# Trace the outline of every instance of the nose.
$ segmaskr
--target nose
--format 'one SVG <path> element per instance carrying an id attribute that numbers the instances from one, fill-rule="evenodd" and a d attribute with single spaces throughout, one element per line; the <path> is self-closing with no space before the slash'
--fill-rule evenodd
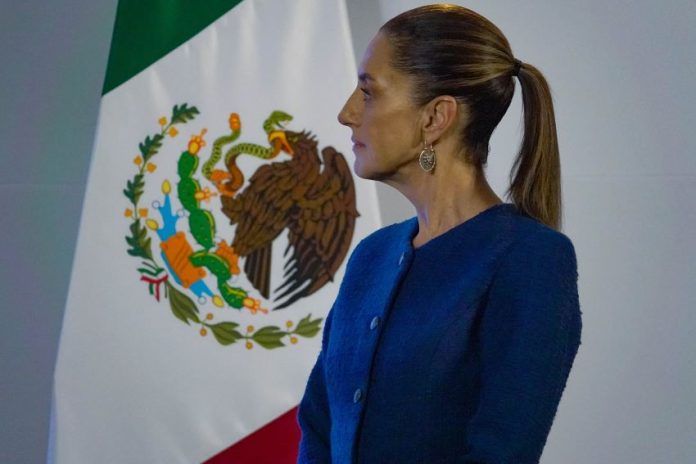
<path id="1" fill-rule="evenodd" d="M 359 109 L 357 105 L 355 97 L 357 90 L 357 88 L 348 98 L 346 102 L 341 110 L 338 115 L 338 122 L 343 125 L 351 127 L 357 125 L 359 121 Z"/>

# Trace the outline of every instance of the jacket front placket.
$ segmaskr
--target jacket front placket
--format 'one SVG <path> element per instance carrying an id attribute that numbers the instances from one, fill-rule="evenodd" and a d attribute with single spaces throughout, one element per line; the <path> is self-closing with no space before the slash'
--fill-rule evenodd
<path id="1" fill-rule="evenodd" d="M 360 351 L 360 355 L 353 360 L 362 367 L 363 377 L 355 388 L 353 395 L 356 417 L 354 424 L 353 442 L 350 463 L 359 464 L 359 447 L 361 427 L 367 399 L 369 395 L 369 387 L 372 374 L 372 368 L 379 345 L 382 333 L 388 320 L 389 314 L 400 287 L 407 273 L 413 258 L 413 249 L 410 243 L 416 224 L 415 217 L 404 224 L 396 237 L 392 237 L 380 251 L 383 258 L 374 260 L 367 264 L 373 269 L 370 274 L 377 277 L 378 284 L 370 288 L 370 303 L 359 315 L 360 320 L 356 321 L 356 325 L 369 332 L 366 343 Z"/>

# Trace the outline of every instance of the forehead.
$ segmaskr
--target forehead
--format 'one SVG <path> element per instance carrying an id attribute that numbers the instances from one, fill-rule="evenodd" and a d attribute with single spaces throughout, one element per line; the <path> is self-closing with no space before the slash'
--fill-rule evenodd
<path id="1" fill-rule="evenodd" d="M 380 85 L 385 85 L 397 83 L 403 80 L 406 76 L 392 67 L 390 61 L 392 50 L 388 40 L 382 33 L 378 33 L 372 40 L 366 49 L 358 70 L 358 76 L 360 80 L 369 83 L 374 83 Z"/>

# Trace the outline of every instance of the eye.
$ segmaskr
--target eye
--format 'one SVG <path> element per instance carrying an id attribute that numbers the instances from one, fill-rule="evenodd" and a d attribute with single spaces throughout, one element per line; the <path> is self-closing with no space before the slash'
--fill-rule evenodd
<path id="1" fill-rule="evenodd" d="M 362 92 L 363 96 L 363 100 L 368 100 L 371 96 L 370 92 L 366 89 L 362 87 L 360 87 L 360 91 Z"/>

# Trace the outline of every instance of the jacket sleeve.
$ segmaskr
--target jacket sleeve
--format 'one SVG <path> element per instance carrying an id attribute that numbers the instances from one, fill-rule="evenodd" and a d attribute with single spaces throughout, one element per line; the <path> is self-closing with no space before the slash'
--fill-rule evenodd
<path id="1" fill-rule="evenodd" d="M 333 306 L 327 316 L 324 326 L 321 349 L 314 366 L 309 376 L 304 394 L 298 409 L 297 419 L 301 429 L 301 436 L 297 464 L 331 464 L 330 439 L 331 420 L 325 381 L 324 360 L 333 311 Z"/>
<path id="2" fill-rule="evenodd" d="M 481 391 L 476 411 L 466 430 L 466 453 L 457 462 L 464 464 L 519 464 L 538 463 L 542 453 L 575 357 L 579 347 L 582 326 L 577 285 L 577 267 L 575 251 L 571 241 L 563 234 L 555 232 L 533 240 L 526 239 L 514 245 L 503 259 L 496 271 L 480 321 L 480 336 L 478 340 L 481 356 Z"/>

